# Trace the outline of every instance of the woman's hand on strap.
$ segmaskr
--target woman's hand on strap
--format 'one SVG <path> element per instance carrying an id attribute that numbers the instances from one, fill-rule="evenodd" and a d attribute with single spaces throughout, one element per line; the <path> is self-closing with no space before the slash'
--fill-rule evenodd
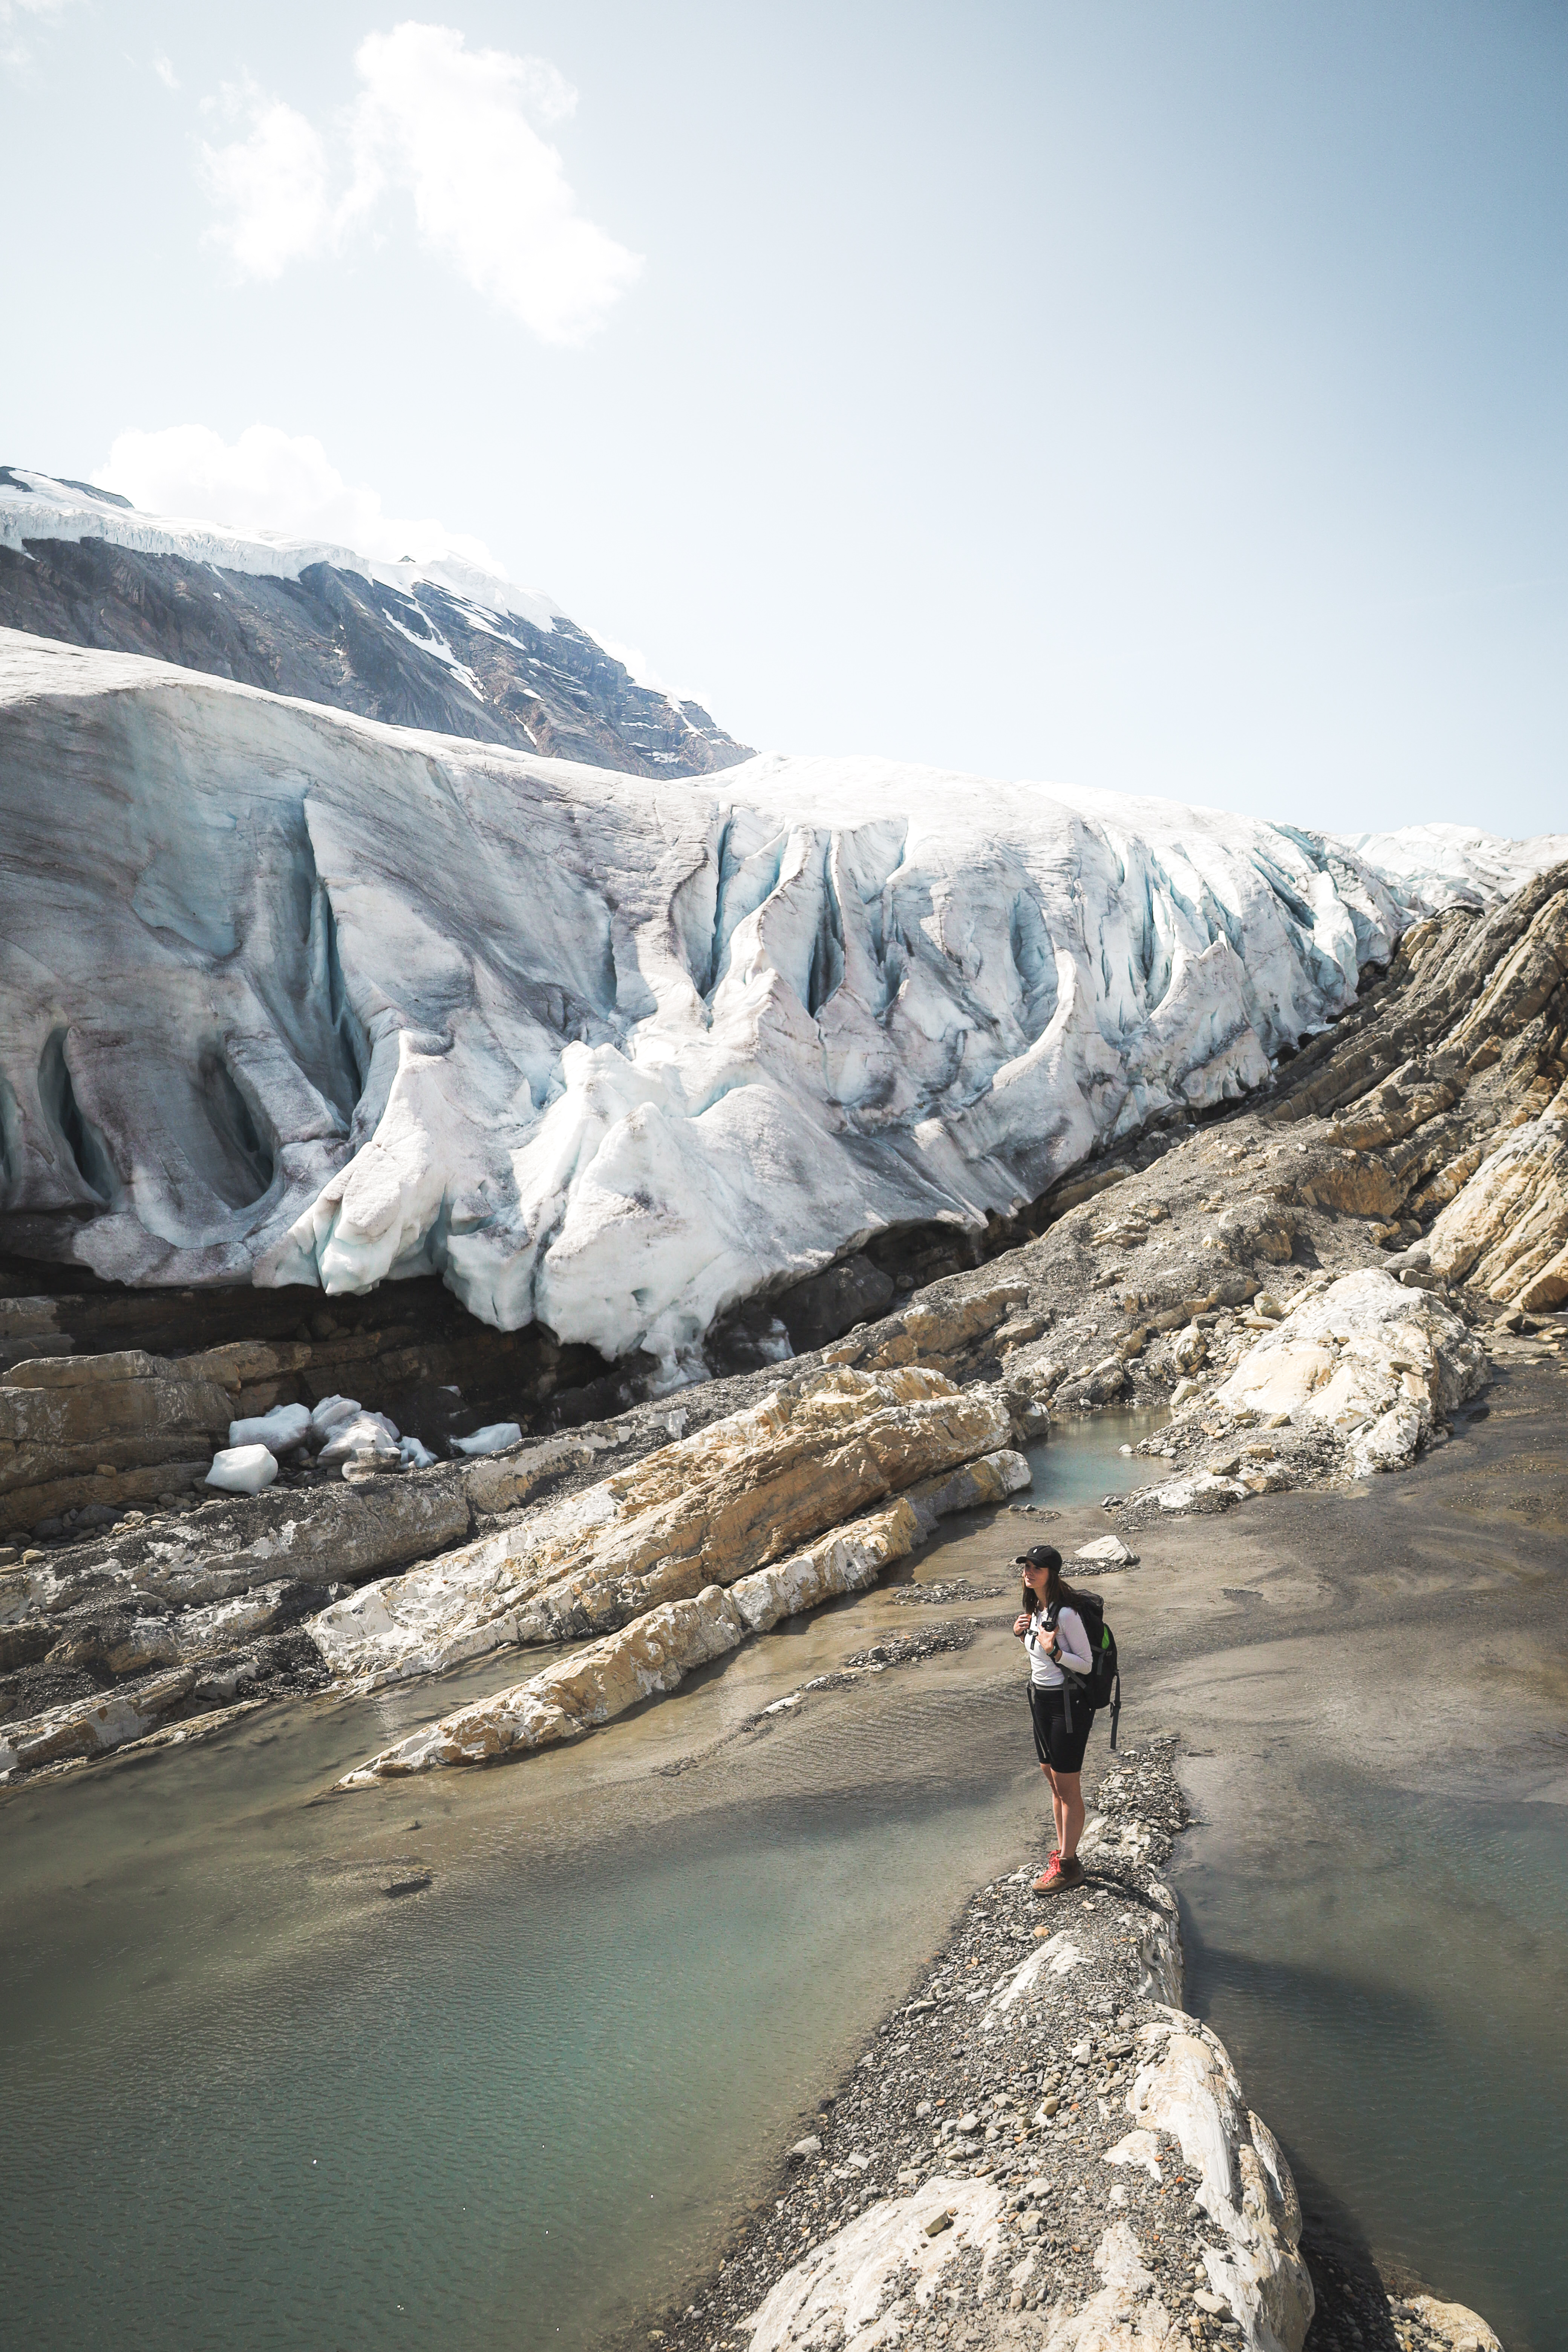
<path id="1" fill-rule="evenodd" d="M 1015 1621 L 1013 1631 L 1016 1637 L 1022 1638 L 1028 1633 L 1031 1621 L 1028 1615 L 1020 1612 Z"/>

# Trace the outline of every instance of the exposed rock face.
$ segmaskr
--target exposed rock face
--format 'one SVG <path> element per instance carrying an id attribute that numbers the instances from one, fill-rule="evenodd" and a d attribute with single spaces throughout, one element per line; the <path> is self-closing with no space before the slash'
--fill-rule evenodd
<path id="1" fill-rule="evenodd" d="M 1352 1438 L 1358 1470 L 1390 1469 L 1406 1465 L 1437 1420 L 1447 1418 L 1486 1378 L 1485 1351 L 1457 1314 L 1422 1288 L 1409 1288 L 1382 1270 L 1369 1269 L 1344 1276 L 1302 1300 L 1280 1324 L 1253 1345 L 1213 1398 L 1234 1414 L 1318 1423 Z"/>
<path id="2" fill-rule="evenodd" d="M 345 549 L 289 544 L 142 514 L 116 497 L 0 466 L 0 626 L 94 649 L 135 654 L 387 722 L 649 776 L 703 774 L 749 757 L 702 709 L 643 687 L 549 600 L 467 565 L 377 564 Z"/>
<path id="3" fill-rule="evenodd" d="M 230 1394 L 198 1360 L 190 1365 L 168 1363 L 137 1349 L 83 1359 L 50 1357 L 15 1365 L 0 1380 L 0 1521 L 29 1522 L 68 1493 L 90 1481 L 105 1486 L 119 1483 L 103 1473 L 186 1461 L 225 1441 L 231 1414 Z"/>
<path id="4" fill-rule="evenodd" d="M 791 2347 L 809 2347 L 811 2352 L 872 2352 L 900 2341 L 911 2314 L 930 2312 L 958 2257 L 978 2253 L 984 2276 L 1003 2256 L 1003 2190 L 997 2183 L 938 2175 L 906 2200 L 879 2200 L 774 2284 L 750 2322 L 751 2352 L 791 2352 Z M 903 2290 L 894 2308 L 893 2281 Z"/>
<path id="5" fill-rule="evenodd" d="M 574 1738 L 645 1700 L 668 1694 L 692 1672 L 791 1616 L 806 1612 L 832 1597 L 866 1589 L 929 1533 L 939 1516 L 1001 1502 L 1029 1481 L 1028 1465 L 1020 1454 L 1005 1450 L 967 1464 L 947 1475 L 923 1481 L 887 1508 L 867 1514 L 785 1560 L 738 1579 L 727 1591 L 715 1583 L 690 1598 L 667 1602 L 520 1685 L 480 1700 L 412 1735 L 344 1777 L 338 1786 L 347 1789 L 447 1765 L 490 1762 Z"/>
<path id="6" fill-rule="evenodd" d="M 1451 1280 L 1470 1282 L 1494 1298 L 1532 1310 L 1560 1307 L 1568 1297 L 1568 1087 L 1563 1088 L 1540 1118 L 1529 1121 L 1479 1163 L 1435 1223 L 1428 1241 L 1432 1271 Z"/>
<path id="7" fill-rule="evenodd" d="M 1439 1273 L 1474 1281 L 1497 1300 L 1537 1307 L 1557 1305 L 1568 1293 L 1568 1215 L 1563 1138 L 1568 1080 L 1568 864 L 1540 872 L 1506 902 L 1483 918 L 1457 906 L 1403 938 L 1384 991 L 1298 1058 L 1271 1123 L 1302 1129 L 1327 1113 L 1332 1118 L 1295 1181 L 1296 1198 L 1310 1205 L 1378 1221 L 1440 1216 L 1431 1236 L 1432 1264 Z"/>
<path id="8" fill-rule="evenodd" d="M 1216 2036 L 1182 2012 L 1168 2011 L 1142 2029 L 1138 2037 L 1140 2068 L 1126 2105 L 1137 2128 L 1162 2130 L 1177 2139 L 1186 2163 L 1202 2170 L 1198 2203 L 1226 2243 L 1204 2254 L 1210 2291 L 1228 2306 L 1248 2344 L 1300 2347 L 1313 2315 L 1312 2291 L 1300 2248 L 1301 2216 L 1294 2181 L 1283 2153 L 1268 2126 L 1247 2109 L 1232 2061 Z"/>
<path id="9" fill-rule="evenodd" d="M 940 1374 L 908 1366 L 871 1376 L 840 1369 L 782 1386 L 761 1404 L 716 1423 L 555 1507 L 544 1506 L 519 1528 L 484 1538 L 391 1583 L 368 1586 L 321 1613 L 310 1633 L 334 1675 L 375 1680 L 430 1672 L 500 1646 L 572 1639 L 606 1631 L 666 1602 L 688 1599 L 788 1555 L 798 1544 L 924 1479 L 1008 1446 L 1013 1428 L 1005 1403 L 986 1390 L 960 1391 Z"/>

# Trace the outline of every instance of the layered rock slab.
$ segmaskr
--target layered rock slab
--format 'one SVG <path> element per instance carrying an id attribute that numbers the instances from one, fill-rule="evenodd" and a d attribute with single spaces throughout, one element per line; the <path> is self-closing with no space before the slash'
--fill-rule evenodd
<path id="1" fill-rule="evenodd" d="M 737 1580 L 727 1591 L 715 1583 L 691 1598 L 665 1603 L 517 1686 L 484 1698 L 410 1736 L 350 1773 L 336 1785 L 345 1789 L 451 1765 L 489 1762 L 571 1740 L 648 1699 L 669 1694 L 689 1675 L 790 1617 L 807 1612 L 828 1599 L 867 1589 L 917 1545 L 947 1512 L 997 1504 L 1029 1482 L 1028 1465 L 1020 1454 L 1004 1450 L 918 1486 L 882 1511 L 873 1511 L 790 1558 Z"/>
<path id="2" fill-rule="evenodd" d="M 726 1586 L 892 1495 L 1011 1444 L 1012 1423 L 1005 1402 L 987 1388 L 961 1391 L 942 1374 L 906 1365 L 871 1375 L 840 1368 L 782 1386 L 758 1404 L 717 1422 L 596 1485 L 388 1583 L 370 1584 L 314 1619 L 310 1631 L 330 1669 L 340 1677 L 372 1683 L 430 1672 L 500 1647 L 593 1637 L 665 1602 L 690 1599 L 710 1585 Z"/>
<path id="3" fill-rule="evenodd" d="M 1563 1088 L 1542 1117 L 1521 1125 L 1499 1149 L 1483 1158 L 1433 1226 L 1428 1244 L 1432 1269 L 1446 1278 L 1471 1283 L 1493 1298 L 1531 1311 L 1556 1307 L 1568 1299 L 1568 1088 Z"/>

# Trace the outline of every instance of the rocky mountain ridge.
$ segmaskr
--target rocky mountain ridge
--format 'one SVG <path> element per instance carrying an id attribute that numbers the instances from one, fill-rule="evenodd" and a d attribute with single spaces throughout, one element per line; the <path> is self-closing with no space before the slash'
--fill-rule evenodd
<path id="1" fill-rule="evenodd" d="M 408 728 L 523 749 L 637 775 L 706 774 L 750 757 L 700 705 L 646 688 L 551 600 L 458 562 L 384 564 L 340 547 L 304 545 L 142 514 L 114 494 L 13 467 L 0 467 L 0 626 L 92 649 L 131 653 Z"/>

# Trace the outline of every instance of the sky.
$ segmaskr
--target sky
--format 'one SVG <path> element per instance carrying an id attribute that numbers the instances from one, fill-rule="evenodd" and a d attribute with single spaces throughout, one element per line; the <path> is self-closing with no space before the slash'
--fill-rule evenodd
<path id="1" fill-rule="evenodd" d="M 343 538 L 380 554 L 463 550 L 550 593 L 596 635 L 759 748 L 882 754 L 990 774 L 1173 796 L 1348 833 L 1441 818 L 1523 835 L 1568 824 L 1568 10 L 1556 0 L 1034 0 L 1034 5 L 713 5 L 426 0 L 422 16 L 339 0 L 219 10 L 187 0 L 0 0 L 0 201 L 6 219 L 0 461 L 108 483 L 163 510 Z"/>

